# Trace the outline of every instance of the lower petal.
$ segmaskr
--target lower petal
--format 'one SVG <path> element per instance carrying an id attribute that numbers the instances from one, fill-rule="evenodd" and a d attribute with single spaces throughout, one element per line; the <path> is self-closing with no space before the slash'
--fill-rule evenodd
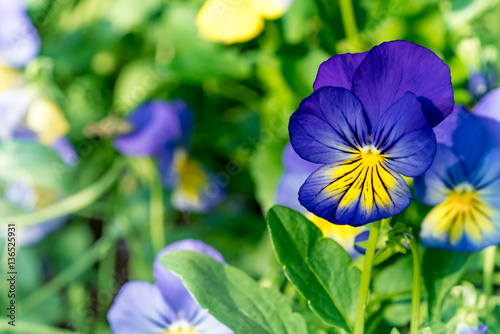
<path id="1" fill-rule="evenodd" d="M 222 178 L 214 174 L 209 174 L 200 163 L 192 159 L 188 158 L 185 154 L 176 154 L 174 161 L 174 167 L 177 178 L 177 182 L 172 194 L 172 199 L 173 205 L 177 210 L 185 212 L 197 212 L 201 213 L 209 211 L 224 198 L 224 189 L 228 180 Z"/>
<path id="2" fill-rule="evenodd" d="M 371 160 L 365 161 L 361 157 L 346 161 L 342 164 L 328 165 L 321 168 L 309 177 L 301 188 L 299 194 L 299 201 L 312 213 L 333 223 L 344 225 L 358 226 L 392 216 L 401 212 L 407 207 L 412 199 L 409 187 L 400 175 L 390 171 L 381 163 L 374 164 Z"/>
<path id="3" fill-rule="evenodd" d="M 114 334 L 122 334 L 164 333 L 168 327 L 174 320 L 174 314 L 167 304 L 164 300 L 157 286 L 146 282 L 133 281 L 124 284 L 115 299 L 108 313 L 107 317 Z"/>
<path id="4" fill-rule="evenodd" d="M 423 222 L 420 236 L 424 244 L 430 247 L 437 247 L 455 251 L 478 251 L 492 245 L 500 243 L 500 212 L 491 205 L 477 196 L 477 193 L 463 194 L 459 196 L 452 192 L 446 201 L 432 209 Z"/>

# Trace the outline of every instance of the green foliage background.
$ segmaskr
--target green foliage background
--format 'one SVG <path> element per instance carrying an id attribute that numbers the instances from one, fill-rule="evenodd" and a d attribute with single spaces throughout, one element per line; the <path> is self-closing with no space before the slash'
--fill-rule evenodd
<path id="1" fill-rule="evenodd" d="M 308 295 L 298 293 L 286 280 L 280 265 L 285 259 L 276 260 L 266 226 L 265 213 L 274 203 L 275 188 L 282 171 L 281 152 L 288 139 L 287 120 L 303 98 L 309 95 L 319 64 L 335 53 L 364 51 L 386 40 L 405 39 L 432 49 L 450 66 L 457 104 L 472 105 L 476 102 L 466 89 L 469 74 L 466 61 L 457 55 L 457 46 L 463 38 L 478 37 L 483 47 L 500 48 L 500 6 L 497 0 L 421 1 L 385 0 L 357 0 L 354 4 L 360 39 L 355 45 L 346 40 L 338 0 L 296 0 L 288 12 L 279 20 L 267 21 L 263 34 L 248 42 L 229 46 L 204 40 L 193 22 L 203 0 L 29 0 L 29 13 L 42 38 L 42 54 L 25 70 L 29 81 L 59 103 L 71 126 L 69 137 L 77 149 L 80 162 L 74 170 L 63 170 L 56 179 L 48 166 L 58 159 L 41 147 L 2 147 L 0 158 L 1 177 L 34 179 L 51 187 L 64 190 L 73 201 L 27 216 L 2 201 L 2 222 L 33 223 L 46 216 L 72 213 L 68 223 L 36 245 L 21 248 L 18 253 L 18 290 L 19 322 L 26 327 L 15 333 L 63 333 L 67 330 L 82 333 L 110 333 L 106 314 L 120 286 L 129 279 L 152 281 L 152 263 L 156 254 L 150 241 L 151 168 L 145 162 L 119 157 L 106 136 L 87 137 L 84 129 L 110 115 L 124 116 L 142 102 L 153 98 L 186 100 L 196 114 L 196 126 L 192 141 L 192 155 L 216 173 L 228 175 L 227 198 L 213 213 L 204 215 L 176 213 L 170 206 L 168 191 L 163 194 L 167 243 L 186 238 L 201 239 L 221 251 L 229 263 L 248 274 L 248 289 L 258 289 L 250 277 L 272 290 L 284 292 L 283 303 L 292 305 L 293 310 L 302 313 L 310 333 L 336 333 L 337 329 L 330 327 L 307 307 Z M 373 297 L 380 300 L 368 319 L 370 333 L 388 333 L 392 327 L 406 328 L 410 315 L 411 263 L 408 256 L 398 255 L 376 268 Z M 417 228 L 428 209 L 414 202 L 407 211 L 394 219 Z M 467 269 L 466 278 L 478 286 L 479 257 L 477 253 Z M 170 265 L 180 271 L 195 271 L 196 266 L 183 268 L 171 258 Z M 24 160 L 21 152 L 36 151 L 37 160 Z M 492 333 L 500 333 L 500 324 L 491 322 Z M 281 316 L 289 318 L 292 310 L 284 309 Z M 228 275 L 244 275 L 233 268 Z M 89 197 L 77 197 L 86 190 Z M 340 327 L 349 328 L 351 319 Z M 395 284 L 387 284 L 397 276 Z M 437 286 L 436 278 L 428 278 Z M 2 306 L 6 296 L 1 293 Z M 495 67 L 500 68 L 500 56 Z"/>

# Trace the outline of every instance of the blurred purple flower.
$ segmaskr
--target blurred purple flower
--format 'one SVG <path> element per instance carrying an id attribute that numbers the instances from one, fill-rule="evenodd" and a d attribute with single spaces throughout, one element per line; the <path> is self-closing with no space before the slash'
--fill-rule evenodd
<path id="1" fill-rule="evenodd" d="M 153 157 L 158 160 L 158 168 L 165 186 L 172 190 L 172 203 L 177 210 L 187 212 L 206 212 L 210 210 L 224 198 L 224 191 L 217 180 L 210 177 L 210 173 L 198 162 L 190 157 L 187 152 L 194 121 L 192 113 L 186 103 L 178 99 L 170 103 L 160 100 L 152 100 L 144 103 L 135 109 L 126 119 L 132 127 L 132 132 L 117 137 L 114 142 L 114 147 L 121 153 L 128 156 Z"/>
<path id="2" fill-rule="evenodd" d="M 0 0 L 0 62 L 11 67 L 23 67 L 38 55 L 41 43 L 39 35 L 27 14 L 27 9 L 25 3 L 21 0 Z"/>
<path id="3" fill-rule="evenodd" d="M 155 284 L 138 281 L 131 281 L 122 286 L 109 311 L 107 317 L 114 334 L 138 334 L 155 333 L 178 334 L 224 334 L 233 332 L 210 315 L 207 310 L 201 308 L 184 286 L 180 278 L 174 275 L 160 263 L 161 256 L 168 252 L 181 250 L 198 252 L 210 256 L 225 265 L 225 262 L 221 254 L 211 247 L 198 240 L 184 240 L 173 243 L 161 251 L 157 256 L 154 263 L 154 270 Z"/>
<path id="4" fill-rule="evenodd" d="M 438 146 L 436 156 L 432 166 L 425 174 L 414 179 L 415 193 L 421 203 L 434 207 L 423 221 L 420 236 L 423 243 L 429 247 L 437 247 L 457 251 L 479 251 L 491 245 L 500 244 L 500 123 L 493 118 L 500 116 L 497 107 L 500 102 L 500 94 L 492 94 L 488 100 L 477 105 L 472 114 L 462 107 L 457 107 L 451 115 L 435 129 Z M 493 103 L 495 95 L 497 103 Z"/>
<path id="5" fill-rule="evenodd" d="M 480 325 L 476 328 L 474 328 L 464 323 L 460 323 L 457 327 L 455 333 L 456 334 L 486 334 L 487 332 L 488 326 L 486 325 Z"/>

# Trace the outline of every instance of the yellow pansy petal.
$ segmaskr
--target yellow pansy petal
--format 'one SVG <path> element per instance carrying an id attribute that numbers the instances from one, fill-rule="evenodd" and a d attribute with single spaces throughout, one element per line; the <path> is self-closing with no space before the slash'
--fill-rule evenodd
<path id="1" fill-rule="evenodd" d="M 213 41 L 222 42 L 229 44 L 248 41 L 254 38 L 261 33 L 264 27 L 264 21 L 262 16 L 254 5 L 253 0 L 207 0 L 198 13 L 196 20 L 197 27 L 206 38 Z"/>
<path id="2" fill-rule="evenodd" d="M 276 19 L 282 16 L 289 8 L 293 0 L 254 0 L 255 4 L 262 16 L 268 19 Z"/>
<path id="3" fill-rule="evenodd" d="M 38 134 L 40 141 L 44 144 L 48 145 L 52 144 L 55 140 L 68 133 L 69 129 L 69 125 L 58 105 L 52 101 L 45 99 L 38 99 L 31 105 L 26 117 L 26 123 L 29 129 Z"/>
<path id="4" fill-rule="evenodd" d="M 352 253 L 354 250 L 355 239 L 358 234 L 366 229 L 363 227 L 353 227 L 349 225 L 339 225 L 333 224 L 322 218 L 321 218 L 311 213 L 307 215 L 307 218 L 315 224 L 322 232 L 324 237 L 333 239 L 334 240 L 350 253 Z"/>

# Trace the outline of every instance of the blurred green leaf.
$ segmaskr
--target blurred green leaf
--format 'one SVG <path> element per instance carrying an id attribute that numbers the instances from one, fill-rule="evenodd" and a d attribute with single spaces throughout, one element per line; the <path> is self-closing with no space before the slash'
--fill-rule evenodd
<path id="1" fill-rule="evenodd" d="M 227 77 L 242 79 L 248 78 L 251 73 L 252 57 L 248 54 L 240 53 L 236 47 L 230 47 L 203 39 L 195 23 L 196 11 L 192 3 L 181 2 L 183 3 L 172 3 L 163 18 L 163 22 L 158 28 L 153 39 L 160 41 L 156 59 L 159 66 L 164 73 L 172 74 L 186 82 L 197 83 L 205 81 L 210 78 Z M 165 30 L 176 33 L 165 34 Z"/>
<path id="2" fill-rule="evenodd" d="M 354 322 L 355 313 L 361 274 L 359 270 L 353 266 L 350 256 L 341 246 L 332 239 L 324 238 L 320 230 L 301 214 L 288 208 L 280 206 L 273 206 L 268 213 L 268 224 L 275 252 L 280 263 L 284 268 L 285 275 L 309 302 L 310 308 L 327 323 L 350 331 Z"/>
<path id="3" fill-rule="evenodd" d="M 155 63 L 152 58 L 144 58 L 135 60 L 125 66 L 119 74 L 114 88 L 113 99 L 113 107 L 119 114 L 126 114 L 150 97 L 150 96 L 164 80 L 164 78 L 156 69 Z"/>
<path id="4" fill-rule="evenodd" d="M 307 333 L 306 325 L 301 315 L 294 313 L 284 297 L 277 291 L 259 287 L 258 283 L 240 270 L 228 265 L 223 265 L 209 256 L 199 253 L 184 251 L 166 253 L 160 260 L 171 271 L 180 276 L 188 290 L 196 299 L 202 308 L 206 308 L 213 316 L 237 333 L 268 334 L 288 334 Z"/>
<path id="5" fill-rule="evenodd" d="M 413 268 L 413 264 L 411 256 L 402 256 L 392 264 L 382 269 L 378 274 L 374 280 L 373 287 L 373 292 L 377 294 L 388 295 L 407 292 L 412 290 Z M 399 279 L 394 280 L 394 276 Z"/>
<path id="6" fill-rule="evenodd" d="M 63 190 L 66 185 L 65 180 L 68 172 L 73 170 L 65 164 L 54 150 L 35 141 L 9 141 L 0 144 L 0 178 L 6 181 L 19 181 L 46 187 L 52 190 Z"/>
<path id="7" fill-rule="evenodd" d="M 263 212 L 267 212 L 272 205 L 275 204 L 275 196 L 278 183 L 283 173 L 283 168 L 281 160 L 283 147 L 283 143 L 272 143 L 267 145 L 260 145 L 255 153 L 250 165 L 250 171 L 256 187 L 256 198 L 260 205 Z"/>
<path id="8" fill-rule="evenodd" d="M 428 309 L 430 320 L 439 320 L 444 300 L 449 293 L 452 287 L 459 283 L 460 280 L 465 272 L 471 254 L 467 252 L 455 252 L 434 248 L 426 249 L 423 259 L 423 271 L 424 281 L 428 294 Z"/>

